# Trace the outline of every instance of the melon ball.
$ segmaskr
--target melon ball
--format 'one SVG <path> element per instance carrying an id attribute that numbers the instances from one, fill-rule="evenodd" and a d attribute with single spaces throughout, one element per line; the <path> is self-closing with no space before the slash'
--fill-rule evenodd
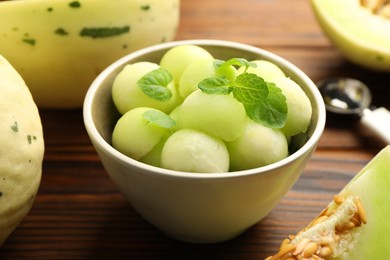
<path id="1" fill-rule="evenodd" d="M 267 165 L 278 161 L 288 156 L 288 143 L 284 134 L 279 129 L 272 129 L 248 119 L 248 121 L 243 133 L 239 138 L 231 142 L 226 142 L 227 147 L 230 155 L 230 171 L 236 171 L 250 169 Z"/>
<path id="2" fill-rule="evenodd" d="M 213 173 L 228 172 L 229 168 L 229 154 L 224 142 L 220 139 L 206 134 L 200 131 L 191 129 L 181 129 L 171 135 L 165 143 L 161 155 L 161 166 L 164 168 L 180 171 L 188 172 L 207 173 Z"/>
<path id="3" fill-rule="evenodd" d="M 305 132 L 309 126 L 311 122 L 312 110 L 311 103 L 309 99 L 305 93 L 298 84 L 289 78 L 284 77 L 273 80 L 276 86 L 280 88 L 286 99 L 288 107 L 288 111 L 286 123 L 284 127 L 280 130 L 287 136 L 293 136 Z"/>
<path id="4" fill-rule="evenodd" d="M 283 71 L 275 64 L 269 61 L 263 60 L 255 60 L 250 62 L 256 64 L 256 67 L 249 67 L 246 71 L 247 73 L 251 73 L 255 74 L 263 79 L 268 82 L 274 82 L 272 81 L 278 78 L 285 77 L 285 75 Z M 240 67 L 238 70 L 239 74 L 244 73 L 245 69 L 245 67 Z"/>
<path id="5" fill-rule="evenodd" d="M 146 95 L 137 83 L 144 75 L 161 67 L 159 65 L 151 62 L 138 62 L 136 63 L 126 65 L 114 80 L 112 88 L 112 95 L 113 101 L 118 111 L 123 114 L 132 109 L 138 107 L 148 107 L 155 108 L 164 112 L 168 113 L 181 102 L 174 83 L 173 80 L 166 86 L 172 93 L 172 97 L 167 101 L 160 101 L 152 98 Z"/>
<path id="6" fill-rule="evenodd" d="M 179 93 L 182 98 L 186 98 L 190 94 L 198 89 L 198 84 L 203 80 L 207 78 L 212 78 L 218 76 L 223 76 L 230 80 L 234 80 L 238 73 L 234 66 L 229 66 L 219 73 L 214 64 L 215 60 L 213 59 L 205 59 L 203 60 L 195 61 L 188 66 L 183 72 L 180 79 L 178 89 Z M 220 74 L 223 73 L 223 75 Z"/>
<path id="7" fill-rule="evenodd" d="M 114 128 L 112 136 L 112 144 L 115 149 L 133 159 L 138 160 L 150 152 L 163 138 L 170 130 L 151 123 L 144 118 L 144 112 L 151 110 L 157 110 L 152 108 L 144 107 L 140 107 L 131 110 L 124 114 L 117 122 Z"/>
<path id="8" fill-rule="evenodd" d="M 245 121 L 247 117 L 244 106 L 234 98 L 232 94 L 227 95 L 209 94 L 204 93 L 200 90 L 197 90 L 187 97 L 182 104 L 178 113 L 178 127 L 183 128 L 192 128 L 220 138 L 225 141 L 231 141 L 239 137 L 243 130 Z"/>
<path id="9" fill-rule="evenodd" d="M 208 51 L 201 47 L 194 45 L 181 45 L 172 48 L 165 53 L 162 58 L 160 62 L 160 66 L 166 69 L 171 72 L 175 83 L 179 84 L 180 79 L 183 72 L 190 64 L 196 61 L 200 60 L 209 59 L 213 59 L 213 57 Z"/>

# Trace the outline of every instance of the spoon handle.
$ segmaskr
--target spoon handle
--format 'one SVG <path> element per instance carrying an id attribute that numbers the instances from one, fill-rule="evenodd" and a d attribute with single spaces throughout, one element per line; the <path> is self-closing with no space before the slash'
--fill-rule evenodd
<path id="1" fill-rule="evenodd" d="M 363 112 L 363 114 L 361 120 L 362 124 L 364 125 L 370 129 L 382 138 L 388 144 L 390 144 L 390 111 L 383 107 L 381 107 L 374 110 L 366 109 Z"/>

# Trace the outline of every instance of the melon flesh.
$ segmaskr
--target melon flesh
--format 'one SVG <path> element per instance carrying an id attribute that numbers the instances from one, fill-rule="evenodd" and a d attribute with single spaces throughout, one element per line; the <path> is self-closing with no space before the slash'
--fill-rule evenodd
<path id="1" fill-rule="evenodd" d="M 369 9 L 364 7 L 360 4 L 360 0 L 311 0 L 312 7 L 320 26 L 335 46 L 350 60 L 355 63 L 371 69 L 379 70 L 390 71 L 390 19 L 373 13 Z"/>
<path id="2" fill-rule="evenodd" d="M 390 144 L 381 151 L 350 181 L 336 197 L 345 199 L 341 202 L 336 202 L 336 198 L 328 206 L 314 221 L 325 215 L 328 212 L 333 212 L 324 220 L 314 224 L 310 223 L 306 228 L 302 230 L 290 241 L 282 244 L 281 249 L 277 254 L 266 259 L 283 259 L 286 255 L 284 252 L 290 250 L 288 255 L 292 257 L 287 259 L 298 259 L 297 249 L 302 241 L 312 241 L 319 243 L 318 241 L 328 241 L 328 245 L 332 248 L 332 253 L 322 257 L 319 246 L 315 254 L 321 259 L 352 259 L 356 260 L 377 259 L 381 259 L 390 254 L 390 250 L 389 243 L 387 239 L 390 228 L 390 220 L 388 217 L 390 213 Z M 341 231 L 336 231 L 335 226 L 339 226 L 349 222 L 350 218 L 359 211 L 359 202 L 363 205 L 365 217 L 361 224 Z M 335 233 L 339 239 L 335 242 Z"/>
<path id="3" fill-rule="evenodd" d="M 390 255 L 390 248 L 388 240 L 388 236 L 390 228 L 390 146 L 387 146 L 373 159 L 360 172 L 339 194 L 343 196 L 358 196 L 364 206 L 367 216 L 368 222 L 359 229 L 359 236 L 354 247 L 345 257 L 341 257 L 338 259 L 380 259 L 386 256 Z"/>

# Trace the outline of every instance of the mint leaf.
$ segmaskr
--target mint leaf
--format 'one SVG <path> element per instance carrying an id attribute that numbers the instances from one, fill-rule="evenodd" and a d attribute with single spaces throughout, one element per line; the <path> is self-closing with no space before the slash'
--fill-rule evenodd
<path id="1" fill-rule="evenodd" d="M 217 70 L 222 66 L 223 63 L 224 65 L 225 61 L 217 59 L 214 59 L 213 65 L 216 71 Z"/>
<path id="2" fill-rule="evenodd" d="M 143 113 L 144 120 L 145 119 L 150 123 L 166 129 L 170 129 L 174 126 L 176 125 L 176 121 L 174 120 L 168 115 L 160 111 L 156 110 L 148 110 Z"/>
<path id="3" fill-rule="evenodd" d="M 230 81 L 227 79 L 223 77 L 211 77 L 213 78 L 208 78 L 201 81 L 198 85 L 199 89 L 201 89 L 203 93 L 212 94 L 219 94 L 226 95 L 232 92 L 233 88 L 230 85 Z"/>
<path id="4" fill-rule="evenodd" d="M 257 67 L 257 64 L 252 62 L 250 62 L 243 58 L 232 58 L 227 61 L 223 62 L 224 61 L 215 62 L 214 65 L 216 69 L 218 74 L 224 74 L 223 71 L 227 68 L 231 66 L 241 67 L 245 67 L 245 71 L 244 72 L 250 67 Z"/>
<path id="5" fill-rule="evenodd" d="M 233 58 L 228 60 L 221 65 L 221 67 L 226 66 L 230 66 L 245 67 L 249 67 L 251 63 L 245 59 L 243 58 Z M 257 65 L 253 63 L 252 63 L 255 67 Z"/>
<path id="6" fill-rule="evenodd" d="M 235 86 L 233 92 L 234 97 L 240 102 L 246 105 L 251 105 L 256 104 L 260 102 L 266 98 L 269 92 L 266 82 L 260 77 L 254 74 L 250 73 L 245 73 L 238 75 L 235 81 Z"/>
<path id="7" fill-rule="evenodd" d="M 211 94 L 224 94 L 224 95 L 232 93 L 235 99 L 244 105 L 246 113 L 251 120 L 271 128 L 281 128 L 286 124 L 288 109 L 286 99 L 281 90 L 273 83 L 267 82 L 262 78 L 252 73 L 248 73 L 247 70 L 250 67 L 256 67 L 257 65 L 242 58 L 233 58 L 227 61 L 217 60 L 214 61 L 214 67 L 217 73 L 217 77 L 208 78 L 200 82 L 198 86 L 204 93 Z M 231 66 L 240 67 L 245 67 L 244 72 L 239 75 L 234 79 L 229 80 L 227 77 L 231 69 Z"/>
<path id="8" fill-rule="evenodd" d="M 147 96 L 153 99 L 164 102 L 169 101 L 172 96 L 172 92 L 166 87 L 172 80 L 172 75 L 166 70 L 162 68 L 158 68 L 145 74 L 142 78 L 138 80 L 137 84 Z"/>
<path id="9" fill-rule="evenodd" d="M 250 118 L 254 121 L 262 124 L 268 127 L 273 128 L 281 128 L 285 125 L 287 118 L 288 109 L 286 99 L 282 92 L 276 85 L 272 83 L 268 83 L 269 94 L 265 99 L 256 104 L 244 104 L 245 109 L 248 116 Z"/>

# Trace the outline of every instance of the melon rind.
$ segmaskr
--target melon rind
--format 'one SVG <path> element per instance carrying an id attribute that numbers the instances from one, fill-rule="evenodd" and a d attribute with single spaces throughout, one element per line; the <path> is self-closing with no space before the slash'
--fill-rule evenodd
<path id="1" fill-rule="evenodd" d="M 357 232 L 359 232 L 358 240 L 354 242 L 353 250 L 350 250 L 347 255 L 340 257 L 336 259 L 352 259 L 357 260 L 362 259 L 381 259 L 385 256 L 390 255 L 390 250 L 388 238 L 390 226 L 390 145 L 388 145 L 373 158 L 344 188 L 339 195 L 347 197 L 352 196 L 358 197 L 364 206 L 368 219 L 367 224 L 361 226 Z"/>

